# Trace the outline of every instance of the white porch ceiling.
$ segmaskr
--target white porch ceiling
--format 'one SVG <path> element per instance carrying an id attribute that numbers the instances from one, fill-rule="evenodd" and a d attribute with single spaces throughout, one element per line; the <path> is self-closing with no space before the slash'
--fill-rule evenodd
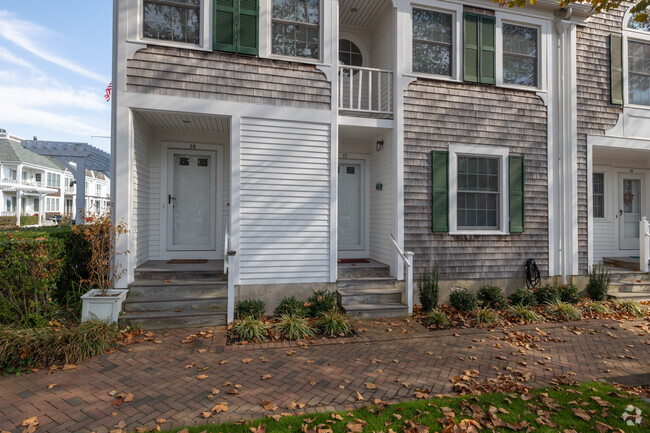
<path id="1" fill-rule="evenodd" d="M 230 119 L 227 117 L 170 112 L 156 111 L 139 111 L 135 114 L 140 117 L 146 124 L 152 128 L 157 129 L 188 131 L 205 133 L 226 134 L 230 134 Z"/>
<path id="2" fill-rule="evenodd" d="M 393 6 L 391 0 L 342 0 L 340 4 L 340 25 L 366 29 L 372 29 L 379 21 L 384 14 L 388 13 Z M 351 11 L 356 8 L 356 12 Z"/>
<path id="3" fill-rule="evenodd" d="M 603 161 L 621 160 L 634 161 L 635 163 L 650 166 L 650 149 L 646 150 L 636 149 L 627 149 L 603 147 L 594 146 L 593 151 L 593 158 Z"/>

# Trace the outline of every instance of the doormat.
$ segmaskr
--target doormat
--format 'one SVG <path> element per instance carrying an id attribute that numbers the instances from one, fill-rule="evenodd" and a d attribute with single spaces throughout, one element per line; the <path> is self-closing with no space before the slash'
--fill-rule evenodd
<path id="1" fill-rule="evenodd" d="M 167 260 L 167 264 L 199 264 L 208 263 L 208 260 L 202 259 L 173 259 L 168 261 Z"/>
<path id="2" fill-rule="evenodd" d="M 355 264 L 366 263 L 370 263 L 369 260 L 365 259 L 338 259 L 338 263 L 345 264 Z"/>

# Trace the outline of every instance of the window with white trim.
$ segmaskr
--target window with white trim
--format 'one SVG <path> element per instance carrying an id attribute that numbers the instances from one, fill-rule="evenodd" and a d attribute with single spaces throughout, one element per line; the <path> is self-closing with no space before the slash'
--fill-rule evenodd
<path id="1" fill-rule="evenodd" d="M 320 33 L 320 0 L 272 0 L 271 31 L 271 54 L 292 57 L 299 57 L 318 60 L 321 55 L 320 44 L 321 40 Z"/>
<path id="2" fill-rule="evenodd" d="M 614 103 L 623 103 L 648 107 L 650 104 L 650 21 L 636 21 L 637 14 L 632 14 L 628 13 L 628 18 L 623 27 L 623 45 L 628 54 L 625 57 L 625 51 L 617 50 L 614 55 L 619 56 L 623 54 L 623 62 L 626 94 L 627 99 L 624 101 L 619 99 Z"/>
<path id="3" fill-rule="evenodd" d="M 502 49 L 503 63 L 503 83 L 510 84 L 534 87 L 538 86 L 538 28 L 503 22 L 502 25 L 502 37 L 503 45 Z"/>
<path id="4" fill-rule="evenodd" d="M 59 188 L 60 186 L 60 181 L 61 177 L 59 174 L 51 173 L 47 173 L 47 186 L 50 187 L 54 187 Z"/>
<path id="5" fill-rule="evenodd" d="M 454 52 L 453 35 L 453 28 L 454 14 L 419 8 L 412 8 L 412 72 L 452 77 Z"/>
<path id="6" fill-rule="evenodd" d="M 46 197 L 46 207 L 45 211 L 48 212 L 58 212 L 60 211 L 59 202 L 60 199 L 55 197 Z"/>
<path id="7" fill-rule="evenodd" d="M 461 230 L 494 230 L 500 228 L 499 219 L 500 212 L 499 208 L 501 191 L 499 185 L 500 174 L 499 163 L 499 157 L 487 156 L 457 155 L 457 228 Z"/>
<path id="8" fill-rule="evenodd" d="M 202 0 L 142 0 L 143 9 L 142 14 L 142 34 L 143 38 L 164 41 L 184 43 L 199 45 L 201 37 L 201 14 Z"/>
<path id="9" fill-rule="evenodd" d="M 592 210 L 593 218 L 605 218 L 605 177 L 604 173 L 593 173 L 592 190 Z"/>

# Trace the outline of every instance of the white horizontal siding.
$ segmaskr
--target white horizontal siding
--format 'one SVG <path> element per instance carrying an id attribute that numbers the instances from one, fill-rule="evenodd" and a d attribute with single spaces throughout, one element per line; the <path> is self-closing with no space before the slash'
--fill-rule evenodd
<path id="1" fill-rule="evenodd" d="M 240 284 L 269 284 L 329 281 L 330 185 L 330 125 L 313 123 L 242 118 L 240 144 L 240 244 L 238 253 L 240 258 Z"/>
<path id="2" fill-rule="evenodd" d="M 369 192 L 370 196 L 369 237 L 369 248 L 370 258 L 379 262 L 390 265 L 394 255 L 394 247 L 390 238 L 393 231 L 393 215 L 394 211 L 393 190 L 394 175 L 393 164 L 393 150 L 392 135 L 387 135 L 383 137 L 384 145 L 382 152 L 375 152 L 371 153 L 370 167 L 371 165 Z M 383 187 L 381 191 L 376 190 L 376 183 L 382 183 Z"/>
<path id="3" fill-rule="evenodd" d="M 615 232 L 614 223 L 610 221 L 599 222 L 598 219 L 594 219 L 593 228 L 593 260 L 594 264 L 600 263 L 604 257 L 615 257 L 619 254 L 616 253 Z"/>
<path id="4" fill-rule="evenodd" d="M 150 219 L 157 214 L 151 212 L 151 193 L 152 179 L 152 171 L 156 171 L 151 164 L 151 130 L 139 116 L 135 115 L 133 121 L 134 150 L 132 172 L 132 200 L 133 215 L 130 229 L 133 235 L 133 244 L 131 254 L 134 268 L 149 260 L 151 242 Z"/>

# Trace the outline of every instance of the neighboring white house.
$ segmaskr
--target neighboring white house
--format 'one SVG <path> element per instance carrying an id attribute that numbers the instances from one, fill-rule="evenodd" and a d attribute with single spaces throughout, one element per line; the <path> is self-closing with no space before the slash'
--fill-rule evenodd
<path id="1" fill-rule="evenodd" d="M 21 139 L 8 133 L 4 130 L 0 130 L 0 216 L 16 217 L 17 226 L 21 216 L 31 216 L 38 215 L 40 224 L 59 216 L 75 219 L 76 199 L 77 192 L 74 177 L 64 165 L 53 157 L 39 155 L 25 148 L 21 143 Z M 86 208 L 91 212 L 100 213 L 106 211 L 110 200 L 110 179 L 100 172 L 86 170 L 87 199 Z"/>
<path id="2" fill-rule="evenodd" d="M 525 260 L 535 258 L 543 277 L 578 281 L 602 255 L 639 252 L 639 216 L 648 214 L 650 132 L 649 28 L 631 28 L 624 7 L 596 16 L 588 4 L 561 8 L 556 0 L 541 0 L 524 8 L 503 8 L 490 0 L 126 0 L 114 3 L 113 158 L 115 217 L 130 226 L 119 247 L 132 253 L 121 260 L 127 271 L 118 286 L 159 290 L 142 279 L 160 277 L 179 260 L 227 260 L 228 318 L 232 319 L 235 300 L 258 297 L 273 303 L 286 294 L 305 298 L 315 288 L 338 290 L 344 298 L 353 289 L 358 300 L 401 290 L 405 276 L 403 250 L 413 251 L 416 275 L 436 265 L 443 288 L 491 281 L 509 289 L 523 286 Z M 361 291 L 364 272 L 340 271 L 349 260 L 385 266 Z M 629 242 L 630 250 L 599 247 L 614 241 L 600 237 L 605 224 Z M 173 316 L 172 295 L 153 310 L 157 318 Z M 593 215 L 592 202 L 607 206 L 607 212 Z M 182 292 L 186 301 L 200 290 Z M 385 310 L 369 301 L 368 309 Z"/>

